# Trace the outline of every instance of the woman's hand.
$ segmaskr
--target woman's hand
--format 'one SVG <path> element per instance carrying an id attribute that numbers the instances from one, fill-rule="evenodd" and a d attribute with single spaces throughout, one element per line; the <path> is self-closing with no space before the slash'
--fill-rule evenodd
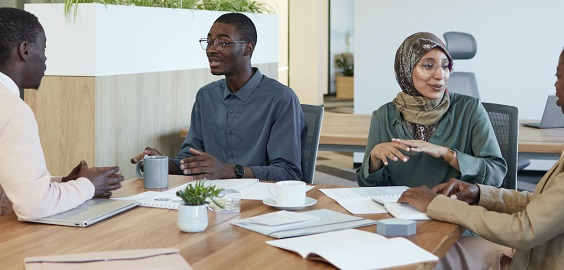
<path id="1" fill-rule="evenodd" d="M 377 144 L 371 151 L 370 154 L 370 170 L 369 168 L 370 173 L 377 171 L 381 167 L 381 163 L 388 166 L 388 160 L 396 161 L 400 160 L 406 162 L 410 159 L 399 150 L 410 151 L 410 147 L 406 146 L 407 145 L 394 141 Z"/>
<path id="2" fill-rule="evenodd" d="M 425 141 L 419 140 L 410 140 L 392 139 L 393 142 L 397 142 L 402 144 L 410 148 L 414 152 L 420 152 L 428 154 L 436 158 L 442 158 L 449 154 L 448 148 L 441 146 L 436 145 Z"/>

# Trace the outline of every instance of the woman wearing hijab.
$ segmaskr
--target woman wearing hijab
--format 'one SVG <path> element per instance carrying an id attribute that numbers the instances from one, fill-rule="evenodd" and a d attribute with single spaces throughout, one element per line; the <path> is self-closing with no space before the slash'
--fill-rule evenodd
<path id="1" fill-rule="evenodd" d="M 440 184 L 431 190 L 425 186 L 409 189 L 402 194 L 398 201 L 409 203 L 433 219 L 458 224 L 475 232 L 482 237 L 461 237 L 440 262 L 436 269 L 503 269 L 510 262 L 509 269 L 564 269 L 564 207 L 564 152 L 559 161 L 541 178 L 533 193 L 529 192 L 495 188 L 490 186 L 471 184 L 454 179 L 445 184 Z M 557 103 L 564 115 L 564 49 L 560 54 L 556 74 L 556 89 Z"/>
<path id="2" fill-rule="evenodd" d="M 425 185 L 429 187 L 446 182 L 451 178 L 457 178 L 467 182 L 496 186 L 500 186 L 506 172 L 506 163 L 503 158 L 487 113 L 478 99 L 448 91 L 445 86 L 453 67 L 453 61 L 441 40 L 431 33 L 421 32 L 412 35 L 405 39 L 396 52 L 395 63 L 396 78 L 402 90 L 393 101 L 386 104 L 373 112 L 366 151 L 362 166 L 357 171 L 357 180 L 360 186 L 374 186 L 403 185 L 411 187 Z"/>

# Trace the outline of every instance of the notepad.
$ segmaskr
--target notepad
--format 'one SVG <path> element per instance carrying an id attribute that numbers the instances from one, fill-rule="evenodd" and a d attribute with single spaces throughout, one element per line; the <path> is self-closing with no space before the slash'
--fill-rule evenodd
<path id="1" fill-rule="evenodd" d="M 385 237 L 374 233 L 351 229 L 343 230 L 307 236 L 278 240 L 266 241 L 267 244 L 276 247 L 295 252 L 306 259 L 320 260 L 328 262 L 340 269 L 377 269 L 402 266 L 417 263 L 437 261 L 438 257 L 421 248 L 412 242 L 404 238 L 400 237 L 388 239 Z"/>
<path id="2" fill-rule="evenodd" d="M 412 220 L 431 220 L 425 213 L 420 211 L 414 207 L 406 203 L 388 202 L 384 204 L 385 209 L 393 216 L 397 218 Z"/>
<path id="3" fill-rule="evenodd" d="M 245 224 L 253 226 L 263 227 L 267 229 L 282 229 L 286 227 L 291 226 L 305 224 L 309 222 L 318 221 L 321 219 L 317 216 L 310 215 L 296 212 L 284 211 L 279 211 L 249 218 L 240 221 L 241 224 Z"/>

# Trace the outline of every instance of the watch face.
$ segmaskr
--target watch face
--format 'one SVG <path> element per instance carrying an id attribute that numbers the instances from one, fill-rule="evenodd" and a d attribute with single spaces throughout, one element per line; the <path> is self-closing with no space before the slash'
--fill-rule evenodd
<path id="1" fill-rule="evenodd" d="M 244 166 L 238 165 L 236 165 L 235 168 L 235 172 L 238 178 L 242 177 L 244 175 L 245 171 L 243 167 Z"/>

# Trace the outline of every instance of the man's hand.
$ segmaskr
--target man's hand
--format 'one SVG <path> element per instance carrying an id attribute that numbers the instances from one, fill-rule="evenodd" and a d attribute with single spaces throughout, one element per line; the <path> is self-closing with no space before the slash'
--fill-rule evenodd
<path id="1" fill-rule="evenodd" d="M 75 180 L 79 178 L 80 177 L 79 172 L 80 174 L 80 169 L 82 166 L 83 162 L 86 163 L 84 162 L 86 161 L 81 161 L 69 174 L 68 176 L 62 178 L 61 182 L 66 182 L 71 180 Z"/>
<path id="2" fill-rule="evenodd" d="M 431 202 L 438 194 L 433 191 L 424 185 L 419 187 L 411 188 L 405 191 L 400 197 L 397 202 L 404 203 L 408 203 L 417 209 L 425 213 L 426 213 L 428 206 Z"/>
<path id="3" fill-rule="evenodd" d="M 107 198 L 112 195 L 112 191 L 121 188 L 121 183 L 125 178 L 120 174 L 116 174 L 119 170 L 119 166 L 109 167 L 98 167 L 88 168 L 86 161 L 82 160 L 77 167 L 75 167 L 67 177 L 62 179 L 64 182 L 77 179 L 80 177 L 84 177 L 90 180 L 94 186 L 95 190 L 94 197 L 99 198 Z"/>
<path id="4" fill-rule="evenodd" d="M 208 179 L 216 179 L 233 178 L 235 177 L 234 166 L 231 164 L 226 163 L 218 159 L 214 156 L 205 152 L 196 150 L 192 148 L 188 149 L 193 156 L 180 160 L 180 169 L 184 175 L 190 175 L 195 180 L 207 178 Z"/>
<path id="5" fill-rule="evenodd" d="M 452 178 L 446 183 L 440 184 L 432 188 L 434 192 L 440 193 L 446 196 L 466 202 L 470 204 L 478 204 L 480 197 L 480 191 L 479 186 L 475 184 L 471 184 L 454 178 Z"/>
<path id="6" fill-rule="evenodd" d="M 130 161 L 133 164 L 135 164 L 144 159 L 145 156 L 162 156 L 162 154 L 156 149 L 150 147 L 146 147 L 142 153 L 131 158 Z"/>

